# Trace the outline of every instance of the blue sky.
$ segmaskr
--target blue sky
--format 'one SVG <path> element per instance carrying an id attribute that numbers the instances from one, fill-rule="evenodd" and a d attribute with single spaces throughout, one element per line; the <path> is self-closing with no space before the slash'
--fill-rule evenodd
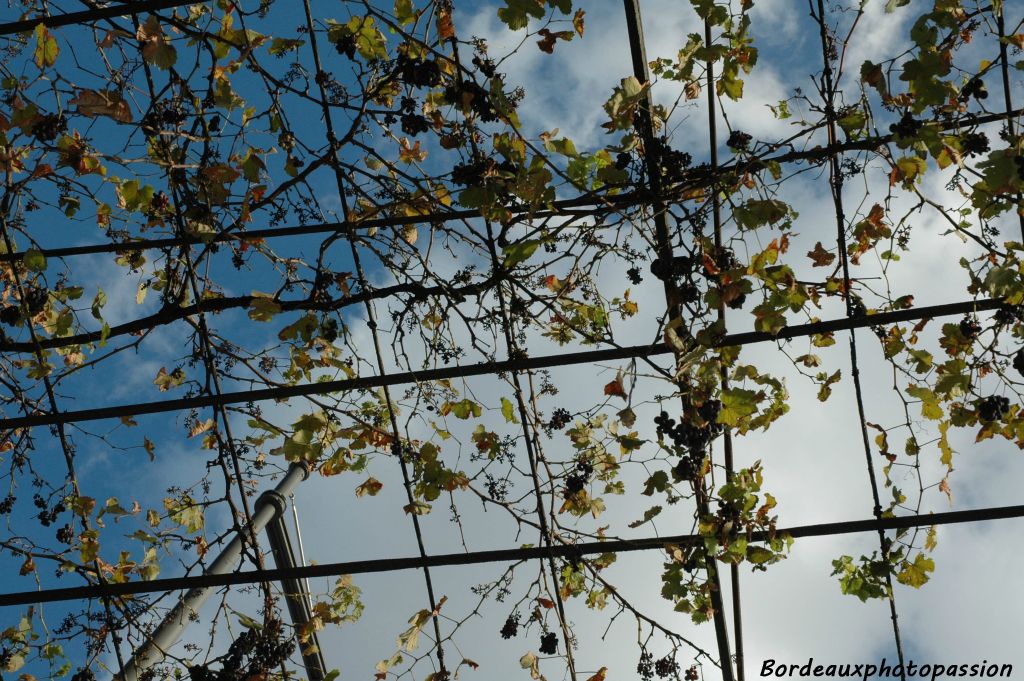
<path id="1" fill-rule="evenodd" d="M 793 357 L 808 352 L 806 340 L 746 348 L 743 361 L 760 362 L 786 378 L 793 411 L 769 431 L 736 439 L 738 466 L 764 461 L 767 489 L 779 499 L 779 525 L 870 517 L 871 503 L 852 397 L 845 335 L 833 347 L 816 350 L 826 365 L 844 371 L 827 404 L 816 401 L 817 386 L 795 372 L 781 350 Z M 1024 602 L 1014 585 L 1021 520 L 940 528 L 934 577 L 921 591 L 896 587 L 906 655 L 922 662 L 977 661 L 1024 664 L 1017 642 Z M 790 558 L 760 574 L 742 568 L 747 672 L 752 678 L 764 660 L 866 662 L 893 656 L 887 604 L 841 595 L 829 562 L 844 553 L 857 557 L 878 547 L 874 535 L 797 541 Z M 543 55 L 531 38 L 499 65 L 510 86 L 522 85 L 528 94 L 520 111 L 523 133 L 531 139 L 556 128 L 586 151 L 614 142 L 599 126 L 606 119 L 601 105 L 630 70 L 621 7 L 614 2 L 586 3 L 586 34 Z M 310 479 L 297 497 L 307 560 L 321 562 L 414 555 L 414 539 L 396 462 L 378 453 L 365 473 Z M 83 490 L 97 499 L 137 500 L 142 508 L 160 508 L 170 486 L 193 484 L 215 454 L 186 436 L 182 414 L 140 416 L 133 428 L 104 420 L 75 435 Z M 729 128 L 743 130 L 762 142 L 783 139 L 815 115 L 800 101 L 791 102 L 793 119 L 777 120 L 767 107 L 790 98 L 797 87 L 814 100 L 812 76 L 820 71 L 817 35 L 803 5 L 782 0 L 758 0 L 752 10 L 754 39 L 761 55 L 741 103 L 725 102 L 720 153 Z M 507 602 L 479 601 L 467 587 L 498 579 L 503 566 L 434 570 L 436 593 L 448 596 L 441 621 L 449 662 L 465 657 L 481 665 L 464 676 L 528 677 L 518 660 L 539 645 L 539 627 L 506 642 L 497 635 L 502 622 L 537 575 L 536 565 L 517 566 Z M 933 212 L 912 212 L 915 196 L 891 196 L 890 215 L 907 213 L 914 224 L 913 250 L 893 269 L 867 257 L 856 275 L 880 292 L 913 293 L 918 306 L 965 298 L 966 276 L 955 261 L 971 253 Z M 415 572 L 356 577 L 368 609 L 360 622 L 320 634 L 327 661 L 347 678 L 369 678 L 375 662 L 390 655 L 408 617 L 427 605 L 421 576 Z M 158 328 L 139 346 L 64 381 L 59 402 L 64 408 L 159 400 L 152 382 L 160 368 L 183 366 L 191 378 L 201 378 L 201 366 L 187 367 L 189 328 L 180 323 Z M 956 432 L 951 443 L 958 452 L 951 500 L 933 487 L 924 492 L 924 511 L 1019 504 L 1020 454 L 1011 443 L 991 440 L 976 445 L 971 432 Z M 537 541 L 537 533 L 469 494 L 456 499 L 461 524 L 452 523 L 445 496 L 422 521 L 429 553 L 509 547 Z M 566 604 L 578 636 L 577 669 L 586 677 L 606 665 L 609 679 L 635 678 L 637 627 L 628 615 L 590 611 L 577 599 Z M 136 304 L 140 283 L 153 276 L 153 263 L 132 274 L 102 255 L 50 263 L 47 277 L 68 268 L 90 302 L 98 286 L 108 295 L 103 317 L 112 325 L 157 310 L 160 302 L 155 291 Z M 711 625 L 695 627 L 659 596 L 662 557 L 652 554 L 624 556 L 606 574 L 637 607 L 710 652 L 715 649 Z M 858 98 L 857 78 L 862 61 L 898 55 L 906 43 L 913 6 L 887 15 L 878 0 L 868 2 L 845 58 L 844 95 L 850 104 Z M 799 213 L 790 236 L 794 255 L 834 241 L 835 228 L 825 168 L 803 167 L 780 195 Z M 612 314 L 613 337 L 620 344 L 644 343 L 657 336 L 664 305 L 660 284 L 648 274 L 640 286 L 628 283 L 626 259 L 608 259 L 593 274 L 595 285 L 610 299 L 629 287 L 641 313 L 628 321 Z M 600 519 L 581 518 L 575 526 L 588 533 L 609 522 L 622 537 L 690 532 L 693 515 L 684 503 L 635 531 L 625 528 L 655 502 L 636 496 L 604 496 L 608 509 Z M 624 362 L 604 366 L 560 368 L 549 373 L 559 393 L 540 398 L 540 411 L 587 409 Z M 659 0 L 642 3 L 649 58 L 672 57 L 698 23 L 688 7 Z M 426 256 L 441 279 L 472 263 L 486 269 L 486 259 L 461 243 L 446 251 L 444 236 L 422 225 L 413 244 L 397 243 L 409 275 Z M 867 331 L 859 332 L 870 421 L 894 425 L 901 405 L 889 388 L 896 379 Z M 275 291 L 282 274 L 256 258 L 237 271 L 224 248 L 209 260 L 211 277 L 230 295 Z M 454 21 L 461 37 L 485 37 L 495 58 L 517 48 L 526 33 L 508 34 L 488 3 L 458 3 Z M 250 350 L 280 353 L 276 334 L 294 315 L 257 325 L 238 309 L 209 318 L 217 332 Z M 672 144 L 700 161 L 707 159 L 706 112 L 703 96 L 673 112 Z M 500 398 L 512 395 L 507 381 L 488 376 L 455 383 L 487 408 L 483 423 L 503 435 L 520 436 L 500 414 Z M 55 231 L 56 211 L 43 209 L 31 233 L 44 245 L 96 242 L 93 215 L 83 207 L 80 223 Z M 876 163 L 847 188 L 847 203 L 863 214 L 889 192 L 887 169 Z M 376 373 L 363 309 L 349 307 L 342 355 L 356 354 L 361 375 Z M 496 330 L 473 342 L 464 326 L 454 328 L 452 340 L 467 364 L 504 351 Z M 470 424 L 452 421 L 445 451 L 453 466 L 475 471 Z M 649 429 L 665 386 L 640 377 L 631 399 L 639 427 Z M 332 174 L 321 168 L 302 191 L 331 220 L 340 206 Z M 324 142 L 319 111 L 299 103 L 291 119 L 301 143 L 322 150 Z M 403 406 L 400 421 L 417 440 L 430 438 L 433 414 L 417 410 L 401 386 L 392 392 Z M 63 469 L 56 442 L 39 427 L 32 463 L 44 478 Z M 385 349 L 388 370 L 432 362 L 411 330 L 400 355 Z M 185 637 L 213 657 L 227 644 L 223 627 L 207 650 L 211 606 Z M 268 241 L 268 246 L 306 262 L 317 256 L 318 237 Z M 263 417 L 285 427 L 310 407 L 298 399 L 290 405 L 263 404 Z M 396 281 L 375 252 L 363 248 L 368 279 L 380 286 Z M 563 434 L 543 441 L 555 469 L 571 459 L 571 445 Z M 934 445 L 921 453 L 923 484 L 933 486 L 943 477 Z M 535 330 L 529 330 L 526 344 L 533 356 L 569 352 Z M 923 181 L 922 192 L 946 202 L 956 198 L 937 171 Z M 18 481 L 19 508 L 9 520 L 14 532 L 33 510 L 27 483 Z M 327 262 L 335 271 L 352 271 L 347 245 L 340 241 L 329 250 Z M 203 533 L 211 540 L 229 526 L 225 509 L 213 507 Z M 376 307 L 386 347 L 396 338 L 387 303 Z M 620 226 L 623 242 L 642 247 L 646 224 Z M 370 474 L 384 485 L 380 495 L 357 498 L 354 490 Z M 679 96 L 677 83 L 657 83 L 655 101 L 669 105 Z M 267 185 L 284 181 L 281 153 L 268 157 Z M 561 658 L 542 659 L 539 670 L 550 679 L 565 678 Z M 301 17 L 276 7 L 268 20 L 274 27 L 301 23 Z M 193 553 L 164 557 L 164 575 L 178 574 Z M 124 129 L 100 119 L 92 134 L 99 144 Z M 992 58 L 984 44 L 965 48 L 964 65 Z M 344 20 L 349 7 L 317 1 L 313 10 Z M 640 465 L 624 467 L 626 485 L 642 485 L 648 471 Z M 746 236 L 752 253 L 780 234 L 766 231 Z M 249 74 L 239 78 L 239 91 L 257 96 L 262 84 Z M 425 168 L 437 168 L 449 157 L 431 142 Z M 747 314 L 730 312 L 730 329 L 743 330 L 752 324 Z M 140 544 L 111 532 L 111 557 L 120 543 L 137 553 Z M 236 593 L 229 600 L 234 608 L 256 609 L 253 597 Z M 396 144 L 375 130 L 366 143 L 393 151 Z M 85 34 L 61 33 L 66 57 Z M 10 577 L 9 590 L 32 589 L 31 578 Z M 341 395 L 338 404 L 351 409 L 369 395 Z M 144 518 L 124 518 L 124 536 L 145 525 Z M 143 433 L 157 445 L 152 464 L 141 447 Z M 823 319 L 843 314 L 833 301 L 817 312 Z M 917 479 L 896 477 L 896 485 L 915 494 Z M 419 680 L 432 669 L 426 658 L 410 674 Z M 915 421 L 922 442 L 934 437 L 927 423 Z M 47 621 L 60 621 L 64 608 L 46 606 Z M 652 639 L 655 658 L 669 652 L 669 644 Z M 1 564 L 10 576 L 21 562 L 5 556 Z M 874 102 L 878 128 L 885 130 L 889 119 Z M 43 586 L 66 585 L 53 579 L 43 570 L 38 578 Z M 611 414 L 625 406 L 614 398 L 602 410 Z M 288 59 L 271 63 L 280 73 L 288 69 Z M 237 110 L 223 124 L 228 131 L 238 120 Z M 226 389 L 243 389 L 245 382 L 228 380 Z M 680 665 L 688 666 L 691 653 L 680 651 Z M 4 627 L 22 613 L 4 613 Z M 344 63 L 327 45 L 332 65 Z M 245 419 L 236 416 L 233 425 L 245 432 Z M 526 600 L 516 608 L 527 615 L 532 607 Z M 527 490 L 520 479 L 511 496 Z M 513 466 L 526 466 L 521 450 Z M 283 224 L 300 222 L 294 211 Z M 1022 102 L 1019 77 L 1012 84 Z"/>

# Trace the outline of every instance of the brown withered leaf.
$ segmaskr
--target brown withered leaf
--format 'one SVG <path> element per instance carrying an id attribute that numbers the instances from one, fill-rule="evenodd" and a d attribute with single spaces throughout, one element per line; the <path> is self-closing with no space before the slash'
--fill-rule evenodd
<path id="1" fill-rule="evenodd" d="M 615 379 L 604 386 L 603 393 L 607 396 L 617 396 L 626 399 L 627 395 L 625 390 L 623 381 L 624 375 L 620 369 Z"/>
<path id="2" fill-rule="evenodd" d="M 808 252 L 807 255 L 813 262 L 813 267 L 822 267 L 831 265 L 835 259 L 836 255 L 826 250 L 820 241 L 815 244 L 814 249 Z"/>
<path id="3" fill-rule="evenodd" d="M 79 92 L 78 96 L 71 100 L 69 104 L 77 106 L 77 112 L 89 117 L 105 116 L 119 122 L 130 123 L 133 119 L 128 103 L 123 99 L 119 93 L 111 91 L 98 91 L 86 89 Z"/>
<path id="4" fill-rule="evenodd" d="M 438 34 L 438 38 L 442 40 L 447 40 L 455 37 L 455 30 L 453 22 L 451 10 L 449 8 L 442 6 L 438 13 L 436 21 Z"/>

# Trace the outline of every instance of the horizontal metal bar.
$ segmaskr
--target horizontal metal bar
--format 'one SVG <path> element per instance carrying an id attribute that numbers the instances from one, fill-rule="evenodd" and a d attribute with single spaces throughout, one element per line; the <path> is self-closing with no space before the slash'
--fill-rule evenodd
<path id="1" fill-rule="evenodd" d="M 0 594 L 0 607 L 86 599 L 119 597 L 184 589 L 228 586 L 265 582 L 277 582 L 287 579 L 302 579 L 439 567 L 530 560 L 545 558 L 566 558 L 607 553 L 621 553 L 659 549 L 670 545 L 681 546 L 697 545 L 705 540 L 699 533 L 628 540 L 611 540 L 568 545 L 558 545 L 397 558 L 366 560 L 248 571 L 217 575 L 202 575 L 137 582 L 110 583 Z M 778 529 L 776 535 L 788 535 L 794 538 L 829 536 L 1024 517 L 1024 505 L 1017 505 L 888 518 L 819 523 Z M 766 532 L 760 531 L 749 534 L 749 541 L 762 541 L 768 538 Z"/>
<path id="2" fill-rule="evenodd" d="M 83 23 L 97 20 L 129 15 L 134 13 L 149 12 L 189 5 L 198 4 L 195 0 L 137 0 L 137 1 L 63 14 L 39 16 L 28 19 L 0 24 L 0 35 L 9 35 L 33 30 L 40 23 L 50 28 Z"/>
<path id="3" fill-rule="evenodd" d="M 510 371 L 522 371 L 669 354 L 671 350 L 663 344 L 630 346 L 514 360 L 492 362 L 392 374 L 224 393 L 213 395 L 49 413 L 41 413 L 0 420 L 0 430 L 132 416 L 303 396 L 322 395 L 336 392 L 492 374 Z M 1002 302 L 995 298 L 885 312 L 853 318 L 842 318 L 785 327 L 775 334 L 764 332 L 749 332 L 730 334 L 713 344 L 714 348 L 739 346 L 880 325 L 992 310 L 1002 307 Z"/>
<path id="4" fill-rule="evenodd" d="M 464 220 L 481 217 L 478 210 L 447 210 L 442 212 L 411 216 L 394 216 L 361 220 L 354 222 L 327 222 L 285 227 L 220 232 L 211 237 L 184 236 L 40 249 L 45 257 L 64 257 L 92 254 L 132 252 L 153 249 L 195 245 L 344 232 L 353 229 L 363 229 Z M 588 195 L 555 201 L 548 210 L 538 210 L 523 206 L 509 208 L 513 215 L 527 216 L 531 219 L 558 216 L 571 209 L 607 210 L 649 204 L 656 199 L 671 202 L 689 191 L 710 186 L 716 174 L 703 168 L 699 173 L 694 172 L 688 181 L 659 196 L 647 191 L 642 191 L 596 197 Z M 877 148 L 892 141 L 895 135 L 890 134 L 784 153 L 773 157 L 740 159 L 737 163 L 722 165 L 718 174 L 738 174 L 753 172 L 769 163 L 785 163 L 804 160 L 823 160 L 836 153 Z M 1011 112 L 969 117 L 965 120 L 938 126 L 941 130 L 991 123 L 1024 114 L 1023 108 Z M 18 261 L 25 256 L 23 252 L 0 254 L 0 262 Z"/>

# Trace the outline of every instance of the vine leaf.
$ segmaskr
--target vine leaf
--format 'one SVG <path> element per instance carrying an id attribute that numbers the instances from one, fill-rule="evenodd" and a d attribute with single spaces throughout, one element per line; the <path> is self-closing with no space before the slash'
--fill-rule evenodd
<path id="1" fill-rule="evenodd" d="M 624 387 L 624 372 L 620 369 L 615 378 L 615 379 L 605 385 L 603 391 L 605 396 L 617 396 L 627 400 L 628 396 Z"/>
<path id="2" fill-rule="evenodd" d="M 819 241 L 812 250 L 807 253 L 807 255 L 812 261 L 814 267 L 822 267 L 831 265 L 835 261 L 836 255 L 824 249 L 821 242 Z"/>
<path id="3" fill-rule="evenodd" d="M 59 51 L 59 47 L 56 41 L 44 24 L 40 23 L 35 27 L 34 32 L 36 42 L 36 46 L 34 52 L 34 59 L 37 66 L 41 69 L 52 66 L 55 64 Z"/>
<path id="4" fill-rule="evenodd" d="M 128 103 L 117 92 L 109 90 L 99 91 L 86 89 L 79 92 L 77 96 L 68 103 L 77 106 L 77 112 L 89 117 L 105 116 L 122 123 L 130 123 L 133 119 Z"/>
<path id="5" fill-rule="evenodd" d="M 168 42 L 157 17 L 152 14 L 144 24 L 139 27 L 136 37 L 142 45 L 142 55 L 145 60 L 161 69 L 166 70 L 170 69 L 177 61 L 177 52 L 174 46 Z"/>

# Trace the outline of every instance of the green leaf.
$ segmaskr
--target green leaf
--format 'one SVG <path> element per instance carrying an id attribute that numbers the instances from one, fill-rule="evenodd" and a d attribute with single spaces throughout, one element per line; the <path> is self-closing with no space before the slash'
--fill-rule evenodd
<path id="1" fill-rule="evenodd" d="M 669 479 L 668 474 L 664 471 L 657 471 L 649 477 L 642 493 L 647 496 L 651 496 L 656 492 L 663 492 L 669 488 Z"/>
<path id="2" fill-rule="evenodd" d="M 543 20 L 545 13 L 544 4 L 537 0 L 506 0 L 506 6 L 498 9 L 497 14 L 498 18 L 512 30 L 519 30 L 527 27 L 530 17 Z"/>
<path id="3" fill-rule="evenodd" d="M 750 544 L 746 548 L 746 557 L 749 562 L 759 565 L 771 562 L 775 558 L 775 554 L 770 550 L 764 547 Z"/>
<path id="4" fill-rule="evenodd" d="M 896 164 L 899 171 L 899 179 L 902 179 L 905 188 L 909 188 L 914 184 L 918 177 L 926 171 L 927 167 L 925 159 L 915 156 L 907 156 L 899 159 Z"/>
<path id="5" fill-rule="evenodd" d="M 28 249 L 24 255 L 24 263 L 27 269 L 34 272 L 41 272 L 46 270 L 47 266 L 47 261 L 43 253 L 36 249 Z"/>
<path id="6" fill-rule="evenodd" d="M 512 243 L 502 249 L 505 256 L 505 268 L 511 268 L 529 259 L 537 249 L 541 242 L 540 240 L 528 240 Z"/>
<path id="7" fill-rule="evenodd" d="M 291 51 L 294 51 L 305 44 L 305 40 L 285 38 L 274 38 L 269 48 L 269 53 L 274 56 L 280 57 Z"/>
<path id="8" fill-rule="evenodd" d="M 281 306 L 268 295 L 254 292 L 250 305 L 248 314 L 249 318 L 255 321 L 266 322 L 271 321 L 274 316 L 281 311 Z"/>
<path id="9" fill-rule="evenodd" d="M 59 52 L 59 46 L 43 23 L 39 23 L 34 30 L 34 34 L 36 41 L 36 46 L 34 52 L 34 59 L 37 66 L 41 69 L 54 65 Z"/>
<path id="10" fill-rule="evenodd" d="M 477 403 L 468 399 L 463 399 L 458 402 L 445 402 L 441 408 L 441 414 L 446 415 L 450 412 L 460 419 L 467 419 L 471 417 L 479 418 L 482 413 L 482 407 Z"/>
<path id="11" fill-rule="evenodd" d="M 918 588 L 925 584 L 929 579 L 929 573 L 934 571 L 935 567 L 934 560 L 925 556 L 923 553 L 918 553 L 913 563 L 906 561 L 903 564 L 903 568 L 896 576 L 898 581 L 902 584 Z"/>
<path id="12" fill-rule="evenodd" d="M 734 215 L 739 226 L 746 229 L 755 229 L 761 226 L 778 222 L 787 216 L 790 207 L 785 203 L 777 200 L 750 200 L 734 209 Z"/>
<path id="13" fill-rule="evenodd" d="M 761 399 L 761 394 L 755 391 L 738 388 L 731 388 L 721 392 L 722 408 L 718 416 L 717 422 L 730 427 L 736 426 L 740 420 L 753 414 L 757 411 L 757 406 Z"/>
<path id="14" fill-rule="evenodd" d="M 187 533 L 196 533 L 203 529 L 205 523 L 203 507 L 194 503 L 192 499 L 186 495 L 180 501 L 170 498 L 164 499 L 164 505 L 170 514 L 171 520 L 185 527 Z"/>
<path id="15" fill-rule="evenodd" d="M 656 505 L 648 509 L 644 514 L 642 519 L 629 523 L 629 527 L 634 529 L 643 525 L 650 521 L 661 513 L 663 509 L 662 506 Z"/>
<path id="16" fill-rule="evenodd" d="M 915 386 L 909 386 L 905 392 L 921 401 L 921 415 L 931 420 L 940 420 L 943 416 L 943 411 L 934 392 L 927 388 Z"/>
<path id="17" fill-rule="evenodd" d="M 501 412 L 508 423 L 519 423 L 515 416 L 514 406 L 507 398 L 503 397 L 501 399 Z"/>

